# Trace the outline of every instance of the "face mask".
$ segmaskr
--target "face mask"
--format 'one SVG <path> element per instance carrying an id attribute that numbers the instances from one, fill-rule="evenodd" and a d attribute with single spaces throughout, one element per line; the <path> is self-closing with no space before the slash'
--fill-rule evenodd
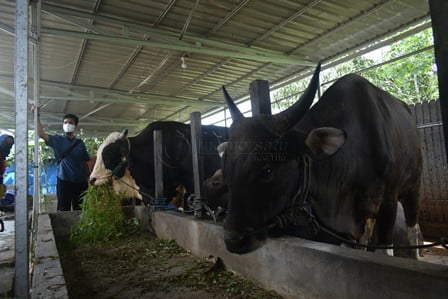
<path id="1" fill-rule="evenodd" d="M 63 128 L 64 132 L 69 133 L 70 133 L 74 132 L 75 128 L 75 125 L 67 123 L 65 124 L 63 124 Z"/>

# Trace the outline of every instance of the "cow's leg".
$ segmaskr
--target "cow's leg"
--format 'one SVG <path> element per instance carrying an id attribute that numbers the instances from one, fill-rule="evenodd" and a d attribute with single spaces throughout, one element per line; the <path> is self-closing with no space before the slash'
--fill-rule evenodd
<path id="1" fill-rule="evenodd" d="M 423 243 L 423 239 L 420 228 L 418 223 L 418 219 L 419 201 L 416 195 L 418 192 L 416 191 L 408 196 L 401 199 L 402 206 L 403 206 L 406 223 L 407 231 L 407 237 L 411 245 L 419 245 Z M 419 259 L 419 249 L 412 249 L 412 258 Z"/>
<path id="2" fill-rule="evenodd" d="M 371 241 L 372 235 L 374 231 L 376 219 L 368 218 L 365 223 L 364 228 L 364 232 L 359 242 L 361 244 L 366 245 Z M 364 247 L 363 249 L 366 250 L 368 249 Z"/>
<path id="3" fill-rule="evenodd" d="M 378 245 L 393 245 L 393 230 L 395 222 L 397 209 L 397 201 L 393 198 L 386 198 L 381 205 L 376 219 L 377 219 L 376 224 Z M 384 252 L 385 254 L 393 256 L 393 249 L 381 249 L 377 252 Z"/>

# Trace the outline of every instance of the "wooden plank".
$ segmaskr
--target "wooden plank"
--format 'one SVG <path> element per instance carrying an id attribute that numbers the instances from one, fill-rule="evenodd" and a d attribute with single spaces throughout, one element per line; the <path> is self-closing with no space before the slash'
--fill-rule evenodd
<path id="1" fill-rule="evenodd" d="M 255 80 L 251 82 L 249 87 L 250 91 L 250 95 L 252 110 L 252 116 L 263 114 L 271 115 L 271 104 L 269 90 L 269 82 L 265 80 Z"/>
<path id="2" fill-rule="evenodd" d="M 433 198 L 435 193 L 434 186 L 435 185 L 434 178 L 434 172 L 435 166 L 438 162 L 435 158 L 435 153 L 433 135 L 433 128 L 431 127 L 424 128 L 425 136 L 425 146 L 426 150 L 425 154 L 427 158 L 427 185 L 427 191 L 430 193 L 428 198 Z M 423 123 L 426 124 L 431 123 L 431 119 L 430 108 L 429 102 L 422 103 L 423 119 Z"/>
<path id="3" fill-rule="evenodd" d="M 163 151 L 163 132 L 160 130 L 156 130 L 153 132 L 154 148 L 154 166 L 155 188 L 155 198 L 160 199 L 164 198 L 163 171 L 162 155 Z"/>
<path id="4" fill-rule="evenodd" d="M 443 130 L 442 126 L 432 126 L 432 137 L 434 148 L 434 157 L 435 161 L 434 170 L 432 174 L 434 178 L 433 182 L 435 183 L 434 188 L 434 199 L 441 200 L 448 200 L 448 191 L 447 187 L 448 183 L 448 170 L 446 166 L 447 164 L 444 145 L 444 141 Z M 440 105 L 437 101 L 429 101 L 429 107 L 431 123 L 436 123 L 441 120 L 441 116 Z"/>
<path id="5" fill-rule="evenodd" d="M 421 192 L 420 194 L 421 200 L 426 200 L 424 199 L 430 198 L 430 192 L 428 189 L 430 185 L 428 177 L 430 173 L 429 168 L 429 163 L 427 154 L 426 135 L 426 128 L 420 128 L 419 131 L 420 138 L 423 150 L 423 162 L 422 185 Z M 415 114 L 418 126 L 424 124 L 423 115 L 423 103 L 419 103 L 415 105 Z"/>

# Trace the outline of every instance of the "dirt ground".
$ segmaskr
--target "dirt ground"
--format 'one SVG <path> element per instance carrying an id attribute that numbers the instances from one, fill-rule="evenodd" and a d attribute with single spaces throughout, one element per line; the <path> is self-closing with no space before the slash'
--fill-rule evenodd
<path id="1" fill-rule="evenodd" d="M 245 279 L 229 271 L 225 270 L 221 260 L 210 257 L 206 260 L 199 260 L 180 247 L 173 241 L 160 240 L 145 232 L 140 236 L 136 236 L 95 246 L 87 245 L 75 248 L 71 242 L 67 240 L 63 241 L 58 244 L 62 264 L 70 298 L 193 298 L 197 299 L 206 298 L 283 298 L 274 292 L 266 291 L 254 282 Z"/>
<path id="2" fill-rule="evenodd" d="M 425 262 L 433 263 L 448 266 L 448 250 L 439 245 L 439 246 L 423 249 L 422 250 L 422 255 L 421 260 Z"/>

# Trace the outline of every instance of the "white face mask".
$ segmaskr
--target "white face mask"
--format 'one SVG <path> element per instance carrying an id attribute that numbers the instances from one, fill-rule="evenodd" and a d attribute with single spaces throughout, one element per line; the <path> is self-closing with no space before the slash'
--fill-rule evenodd
<path id="1" fill-rule="evenodd" d="M 74 131 L 75 129 L 75 125 L 68 123 L 64 124 L 63 123 L 63 128 L 64 132 L 69 133 L 75 132 Z"/>

